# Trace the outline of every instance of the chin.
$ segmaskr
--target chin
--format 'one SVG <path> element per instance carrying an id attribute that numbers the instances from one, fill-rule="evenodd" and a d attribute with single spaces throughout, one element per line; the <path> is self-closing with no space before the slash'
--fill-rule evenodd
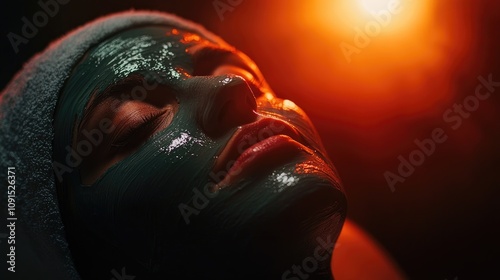
<path id="1" fill-rule="evenodd" d="M 205 262 L 210 271 L 222 279 L 302 279 L 293 277 L 293 266 L 300 266 L 305 262 L 310 266 L 304 272 L 311 279 L 332 279 L 330 267 L 332 251 L 345 219 L 346 207 L 346 199 L 341 189 L 339 180 L 332 167 L 321 158 L 313 154 L 299 153 L 290 160 L 271 169 L 262 169 L 220 190 L 216 197 L 212 200 L 209 207 L 199 215 L 182 235 L 186 238 L 186 245 L 190 244 L 201 262 Z"/>

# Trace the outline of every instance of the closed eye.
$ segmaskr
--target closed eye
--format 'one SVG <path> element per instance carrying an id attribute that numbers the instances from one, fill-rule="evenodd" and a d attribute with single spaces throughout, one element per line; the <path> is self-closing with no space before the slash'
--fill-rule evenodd
<path id="1" fill-rule="evenodd" d="M 131 114 L 140 114 L 139 120 L 127 120 L 133 118 L 128 118 L 117 125 L 116 133 L 112 136 L 110 145 L 113 152 L 119 152 L 132 149 L 148 139 L 154 134 L 165 120 L 163 116 L 169 111 L 166 109 L 159 111 L 150 113 L 146 115 L 136 112 Z"/>
<path id="2" fill-rule="evenodd" d="M 135 76 L 126 78 L 110 86 L 89 102 L 75 139 L 75 143 L 88 140 L 88 135 L 97 133 L 102 135 L 101 140 L 93 146 L 91 152 L 85 156 L 80 169 L 82 177 L 82 183 L 88 185 L 95 181 L 108 168 L 122 160 L 136 151 L 154 135 L 158 132 L 168 127 L 172 121 L 178 109 L 179 105 L 176 95 L 176 90 L 171 85 L 159 84 L 146 84 L 141 76 Z M 98 132 L 102 121 L 107 121 L 112 129 L 106 132 L 102 131 Z"/>

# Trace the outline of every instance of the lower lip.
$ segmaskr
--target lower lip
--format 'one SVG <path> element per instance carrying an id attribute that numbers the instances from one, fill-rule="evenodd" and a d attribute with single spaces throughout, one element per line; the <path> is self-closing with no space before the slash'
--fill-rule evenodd
<path id="1" fill-rule="evenodd" d="M 268 138 L 250 147 L 241 154 L 236 160 L 232 167 L 228 170 L 227 174 L 223 180 L 215 186 L 215 190 L 220 190 L 237 181 L 251 174 L 258 174 L 276 167 L 288 161 L 294 157 L 300 152 L 306 152 L 310 153 L 308 148 L 297 142 L 290 137 L 285 135 L 277 135 Z"/>

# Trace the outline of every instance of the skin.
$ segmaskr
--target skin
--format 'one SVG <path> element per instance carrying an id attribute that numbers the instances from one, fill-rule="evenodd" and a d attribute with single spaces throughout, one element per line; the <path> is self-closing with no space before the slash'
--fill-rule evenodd
<path id="1" fill-rule="evenodd" d="M 55 168 L 55 174 L 59 178 L 58 191 L 69 243 L 77 268 L 85 279 L 109 279 L 111 270 L 125 267 L 128 274 L 147 279 L 155 279 L 176 276 L 185 279 L 300 279 L 311 276 L 315 279 L 333 279 L 330 270 L 331 248 L 318 246 L 326 241 L 333 247 L 345 220 L 346 203 L 339 179 L 312 125 L 303 111 L 292 102 L 276 98 L 252 61 L 223 42 L 212 42 L 200 35 L 169 27 L 152 26 L 127 30 L 109 38 L 88 52 L 74 68 L 61 94 L 55 116 L 54 160 L 65 165 Z M 280 134 L 284 122 L 297 131 L 302 145 L 271 152 L 254 166 L 245 166 L 236 172 L 231 171 L 231 161 L 217 159 L 234 134 L 243 126 L 269 117 L 275 134 Z M 246 148 L 264 139 L 265 131 L 256 131 L 254 139 L 246 139 Z M 313 256 L 317 265 L 311 268 L 303 268 L 304 260 Z"/>

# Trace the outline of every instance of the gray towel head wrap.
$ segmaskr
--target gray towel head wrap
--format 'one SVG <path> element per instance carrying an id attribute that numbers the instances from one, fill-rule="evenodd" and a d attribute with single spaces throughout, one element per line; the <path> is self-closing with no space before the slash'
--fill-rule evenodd
<path id="1" fill-rule="evenodd" d="M 16 273 L 10 273 L 2 266 L 2 274 L 7 271 L 9 278 L 0 277 L 2 279 L 32 279 L 35 275 L 37 279 L 79 279 L 71 259 L 58 206 L 52 163 L 53 117 L 59 93 L 74 66 L 89 49 L 113 34 L 132 27 L 147 25 L 162 25 L 171 26 L 202 34 L 211 41 L 226 45 L 224 41 L 201 26 L 171 14 L 147 11 L 127 11 L 100 18 L 76 29 L 53 43 L 26 63 L 0 94 L 0 152 L 1 172 L 7 177 L 7 167 L 15 167 L 15 211 L 13 217 L 18 218 L 15 222 L 16 244 Z M 6 180 L 2 178 L 1 209 L 0 219 L 5 222 L 8 197 Z M 7 245 L 6 238 L 0 243 L 2 259 L 6 257 Z M 7 261 L 1 260 L 4 265 Z"/>

